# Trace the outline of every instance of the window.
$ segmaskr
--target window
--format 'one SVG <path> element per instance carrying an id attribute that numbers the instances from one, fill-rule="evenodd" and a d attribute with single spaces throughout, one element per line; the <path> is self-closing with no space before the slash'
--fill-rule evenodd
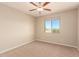
<path id="1" fill-rule="evenodd" d="M 53 21 L 52 19 L 52 30 L 54 33 L 59 32 L 60 26 L 60 21 L 58 19 L 54 19 Z"/>
<path id="2" fill-rule="evenodd" d="M 45 27 L 44 25 L 45 29 L 45 32 L 52 33 L 50 32 L 58 33 L 60 29 L 60 20 L 58 19 L 54 19 L 50 20 L 45 20 Z"/>
<path id="3" fill-rule="evenodd" d="M 46 20 L 45 23 L 45 32 L 51 32 L 51 20 Z"/>

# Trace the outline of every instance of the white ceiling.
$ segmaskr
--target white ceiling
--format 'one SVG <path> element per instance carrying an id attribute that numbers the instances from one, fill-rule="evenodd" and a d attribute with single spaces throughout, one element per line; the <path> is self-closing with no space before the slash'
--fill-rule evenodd
<path id="1" fill-rule="evenodd" d="M 45 7 L 53 10 L 51 12 L 47 11 L 40 12 L 42 13 L 40 15 L 38 11 L 28 11 L 35 8 L 37 8 L 28 2 L 4 2 L 0 4 L 4 4 L 10 7 L 14 8 L 27 14 L 28 14 L 32 15 L 36 17 L 45 15 L 57 12 L 60 12 L 65 10 L 72 9 L 78 7 L 79 3 L 77 2 L 52 2 Z M 35 2 L 37 5 L 39 4 Z M 43 1 L 42 4 L 44 3 Z"/>

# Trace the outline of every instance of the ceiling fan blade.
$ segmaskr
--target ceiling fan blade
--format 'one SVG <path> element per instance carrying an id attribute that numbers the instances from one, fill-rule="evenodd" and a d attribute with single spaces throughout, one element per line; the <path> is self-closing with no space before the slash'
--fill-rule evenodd
<path id="1" fill-rule="evenodd" d="M 31 9 L 33 10 L 29 10 L 29 11 L 33 11 L 37 9 Z"/>
<path id="2" fill-rule="evenodd" d="M 31 4 L 37 7 L 38 7 L 35 3 L 31 2 L 30 1 Z"/>
<path id="3" fill-rule="evenodd" d="M 44 10 L 49 11 L 51 11 L 51 9 L 45 9 L 44 7 Z"/>
<path id="4" fill-rule="evenodd" d="M 46 2 L 43 4 L 43 8 L 44 7 L 51 2 Z"/>

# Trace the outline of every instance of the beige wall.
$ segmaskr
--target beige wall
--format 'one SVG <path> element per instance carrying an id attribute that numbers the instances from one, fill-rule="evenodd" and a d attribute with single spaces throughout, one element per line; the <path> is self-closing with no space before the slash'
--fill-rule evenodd
<path id="1" fill-rule="evenodd" d="M 77 30 L 78 28 L 77 32 L 78 30 L 77 35 L 78 42 L 77 40 L 78 46 L 78 51 L 79 49 L 79 6 L 78 9 L 78 15 L 77 13 L 78 17 L 78 21 L 77 22 L 78 26 Z"/>
<path id="2" fill-rule="evenodd" d="M 65 11 L 59 13 L 51 14 L 53 15 L 45 16 L 41 17 L 36 20 L 36 40 L 47 42 L 52 43 L 61 44 L 59 45 L 64 45 L 74 47 L 78 46 L 77 45 L 77 10 L 75 9 L 71 10 Z M 61 24 L 60 33 L 45 33 L 44 30 L 44 20 L 48 18 L 52 18 L 53 16 L 59 18 L 61 22 Z"/>
<path id="3" fill-rule="evenodd" d="M 0 52 L 5 51 L 12 48 L 19 46 L 22 44 L 31 42 L 32 40 L 33 42 L 34 34 L 34 17 L 23 13 L 14 9 L 8 7 L 0 4 Z"/>

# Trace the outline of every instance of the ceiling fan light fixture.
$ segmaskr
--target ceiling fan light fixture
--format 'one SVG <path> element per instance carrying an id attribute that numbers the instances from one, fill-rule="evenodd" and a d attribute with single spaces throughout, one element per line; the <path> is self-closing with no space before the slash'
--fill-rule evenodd
<path id="1" fill-rule="evenodd" d="M 37 8 L 37 11 L 43 11 L 43 8 Z"/>

